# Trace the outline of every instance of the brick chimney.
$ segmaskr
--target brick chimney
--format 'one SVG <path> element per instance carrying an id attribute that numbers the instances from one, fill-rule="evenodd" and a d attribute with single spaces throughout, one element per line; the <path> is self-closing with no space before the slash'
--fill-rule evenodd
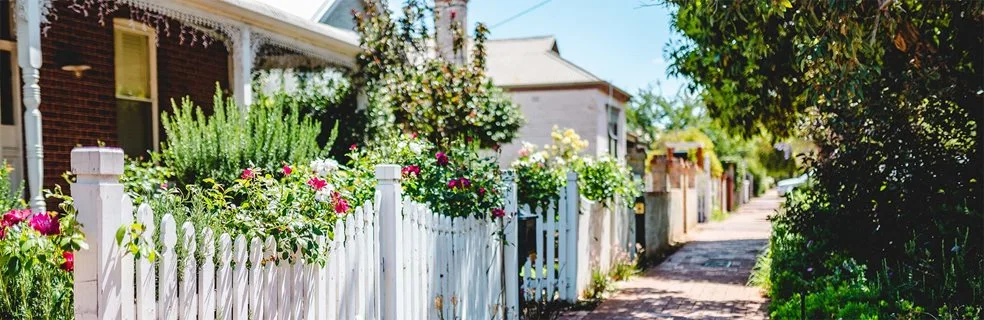
<path id="1" fill-rule="evenodd" d="M 435 22 L 434 24 L 436 33 L 435 45 L 439 56 L 458 65 L 466 63 L 467 52 L 465 44 L 467 39 L 467 32 L 465 31 L 467 27 L 467 4 L 468 0 L 435 0 L 434 16 Z M 461 40 L 462 45 L 456 53 L 454 45 L 454 38 L 456 33 L 460 34 L 465 37 Z M 452 26 L 459 28 L 459 30 L 453 30 Z"/>

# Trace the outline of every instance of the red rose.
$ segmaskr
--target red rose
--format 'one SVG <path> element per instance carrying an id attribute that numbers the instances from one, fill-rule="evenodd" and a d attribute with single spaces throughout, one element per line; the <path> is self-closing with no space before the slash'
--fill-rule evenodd
<path id="1" fill-rule="evenodd" d="M 30 209 L 13 209 L 4 214 L 1 224 L 7 226 L 12 226 L 25 220 L 32 213 Z"/>
<path id="2" fill-rule="evenodd" d="M 66 270 L 64 271 L 72 272 L 74 269 L 74 253 L 70 251 L 64 251 L 62 255 L 65 261 L 60 265 L 61 269 Z"/>

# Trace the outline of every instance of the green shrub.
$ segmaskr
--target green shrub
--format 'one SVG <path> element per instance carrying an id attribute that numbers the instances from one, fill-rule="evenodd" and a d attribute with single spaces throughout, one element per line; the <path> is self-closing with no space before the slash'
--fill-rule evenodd
<path id="1" fill-rule="evenodd" d="M 240 108 L 230 99 L 226 99 L 217 88 L 214 98 L 214 114 L 206 116 L 200 107 L 193 105 L 190 99 L 185 98 L 180 105 L 173 104 L 173 113 L 162 115 L 162 123 L 166 132 L 167 139 L 163 146 L 161 158 L 163 165 L 173 170 L 176 179 L 182 184 L 191 184 L 210 178 L 221 183 L 228 183 L 236 179 L 244 168 L 255 167 L 270 172 L 274 171 L 285 163 L 306 163 L 325 154 L 325 150 L 317 142 L 321 129 L 321 125 L 302 115 L 298 104 L 288 103 L 276 97 L 267 97 L 256 102 L 246 111 Z"/>
<path id="2" fill-rule="evenodd" d="M 588 300 L 599 300 L 603 298 L 605 294 L 613 289 L 613 284 L 611 279 L 605 273 L 598 269 L 592 270 L 591 280 L 584 292 L 583 297 Z"/>
<path id="3" fill-rule="evenodd" d="M 602 202 L 606 205 L 617 197 L 626 200 L 635 199 L 641 192 L 641 187 L 625 163 L 609 156 L 594 158 L 581 155 L 581 151 L 589 144 L 572 129 L 560 129 L 554 127 L 552 133 L 553 144 L 544 146 L 544 151 L 536 151 L 534 145 L 526 143 L 520 151 L 518 159 L 512 163 L 511 167 L 517 173 L 518 197 L 519 204 L 534 207 L 543 206 L 559 197 L 559 188 L 564 185 L 566 172 L 572 170 L 578 173 L 578 188 L 581 195 L 590 200 Z M 632 205 L 631 201 L 624 201 L 623 205 Z"/>

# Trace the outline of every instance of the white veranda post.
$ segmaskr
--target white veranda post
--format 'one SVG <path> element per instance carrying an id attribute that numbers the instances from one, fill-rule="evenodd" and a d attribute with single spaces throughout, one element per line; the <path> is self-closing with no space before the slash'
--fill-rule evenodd
<path id="1" fill-rule="evenodd" d="M 24 108 L 23 120 L 24 126 L 28 192 L 30 197 L 29 204 L 33 211 L 45 211 L 45 201 L 41 191 L 43 187 L 43 156 L 41 114 L 39 110 L 41 96 L 39 80 L 42 63 L 41 46 L 41 1 L 22 0 L 16 2 L 16 26 L 18 57 L 18 64 L 20 68 L 23 81 L 22 97 Z"/>
<path id="2" fill-rule="evenodd" d="M 254 61 L 253 41 L 250 28 L 247 26 L 242 26 L 235 37 L 233 52 L 233 92 L 235 100 L 239 108 L 246 110 L 252 102 L 252 78 L 251 74 Z"/>

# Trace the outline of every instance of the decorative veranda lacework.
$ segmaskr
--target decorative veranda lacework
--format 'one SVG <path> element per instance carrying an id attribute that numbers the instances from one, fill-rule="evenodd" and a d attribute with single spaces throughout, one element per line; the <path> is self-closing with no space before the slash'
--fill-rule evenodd
<path id="1" fill-rule="evenodd" d="M 178 6 L 159 3 L 153 0 L 68 0 L 68 9 L 87 17 L 94 16 L 102 26 L 112 22 L 113 13 L 129 6 L 129 19 L 154 28 L 158 34 L 156 38 L 177 36 L 182 45 L 207 47 L 216 42 L 221 42 L 228 48 L 236 48 L 236 42 L 243 26 L 237 22 L 209 16 Z M 301 43 L 297 43 L 282 36 L 258 30 L 251 30 L 251 53 L 253 57 L 258 57 L 265 52 L 262 48 L 271 47 L 302 55 L 287 58 L 281 57 L 281 61 L 296 61 L 302 65 L 333 66 L 345 65 L 336 58 L 330 57 Z M 46 34 L 46 30 L 58 20 L 58 9 L 52 4 L 57 0 L 41 0 L 42 32 Z M 18 14 L 23 14 L 22 1 L 18 1 Z M 172 21 L 180 22 L 177 26 L 172 26 Z"/>

